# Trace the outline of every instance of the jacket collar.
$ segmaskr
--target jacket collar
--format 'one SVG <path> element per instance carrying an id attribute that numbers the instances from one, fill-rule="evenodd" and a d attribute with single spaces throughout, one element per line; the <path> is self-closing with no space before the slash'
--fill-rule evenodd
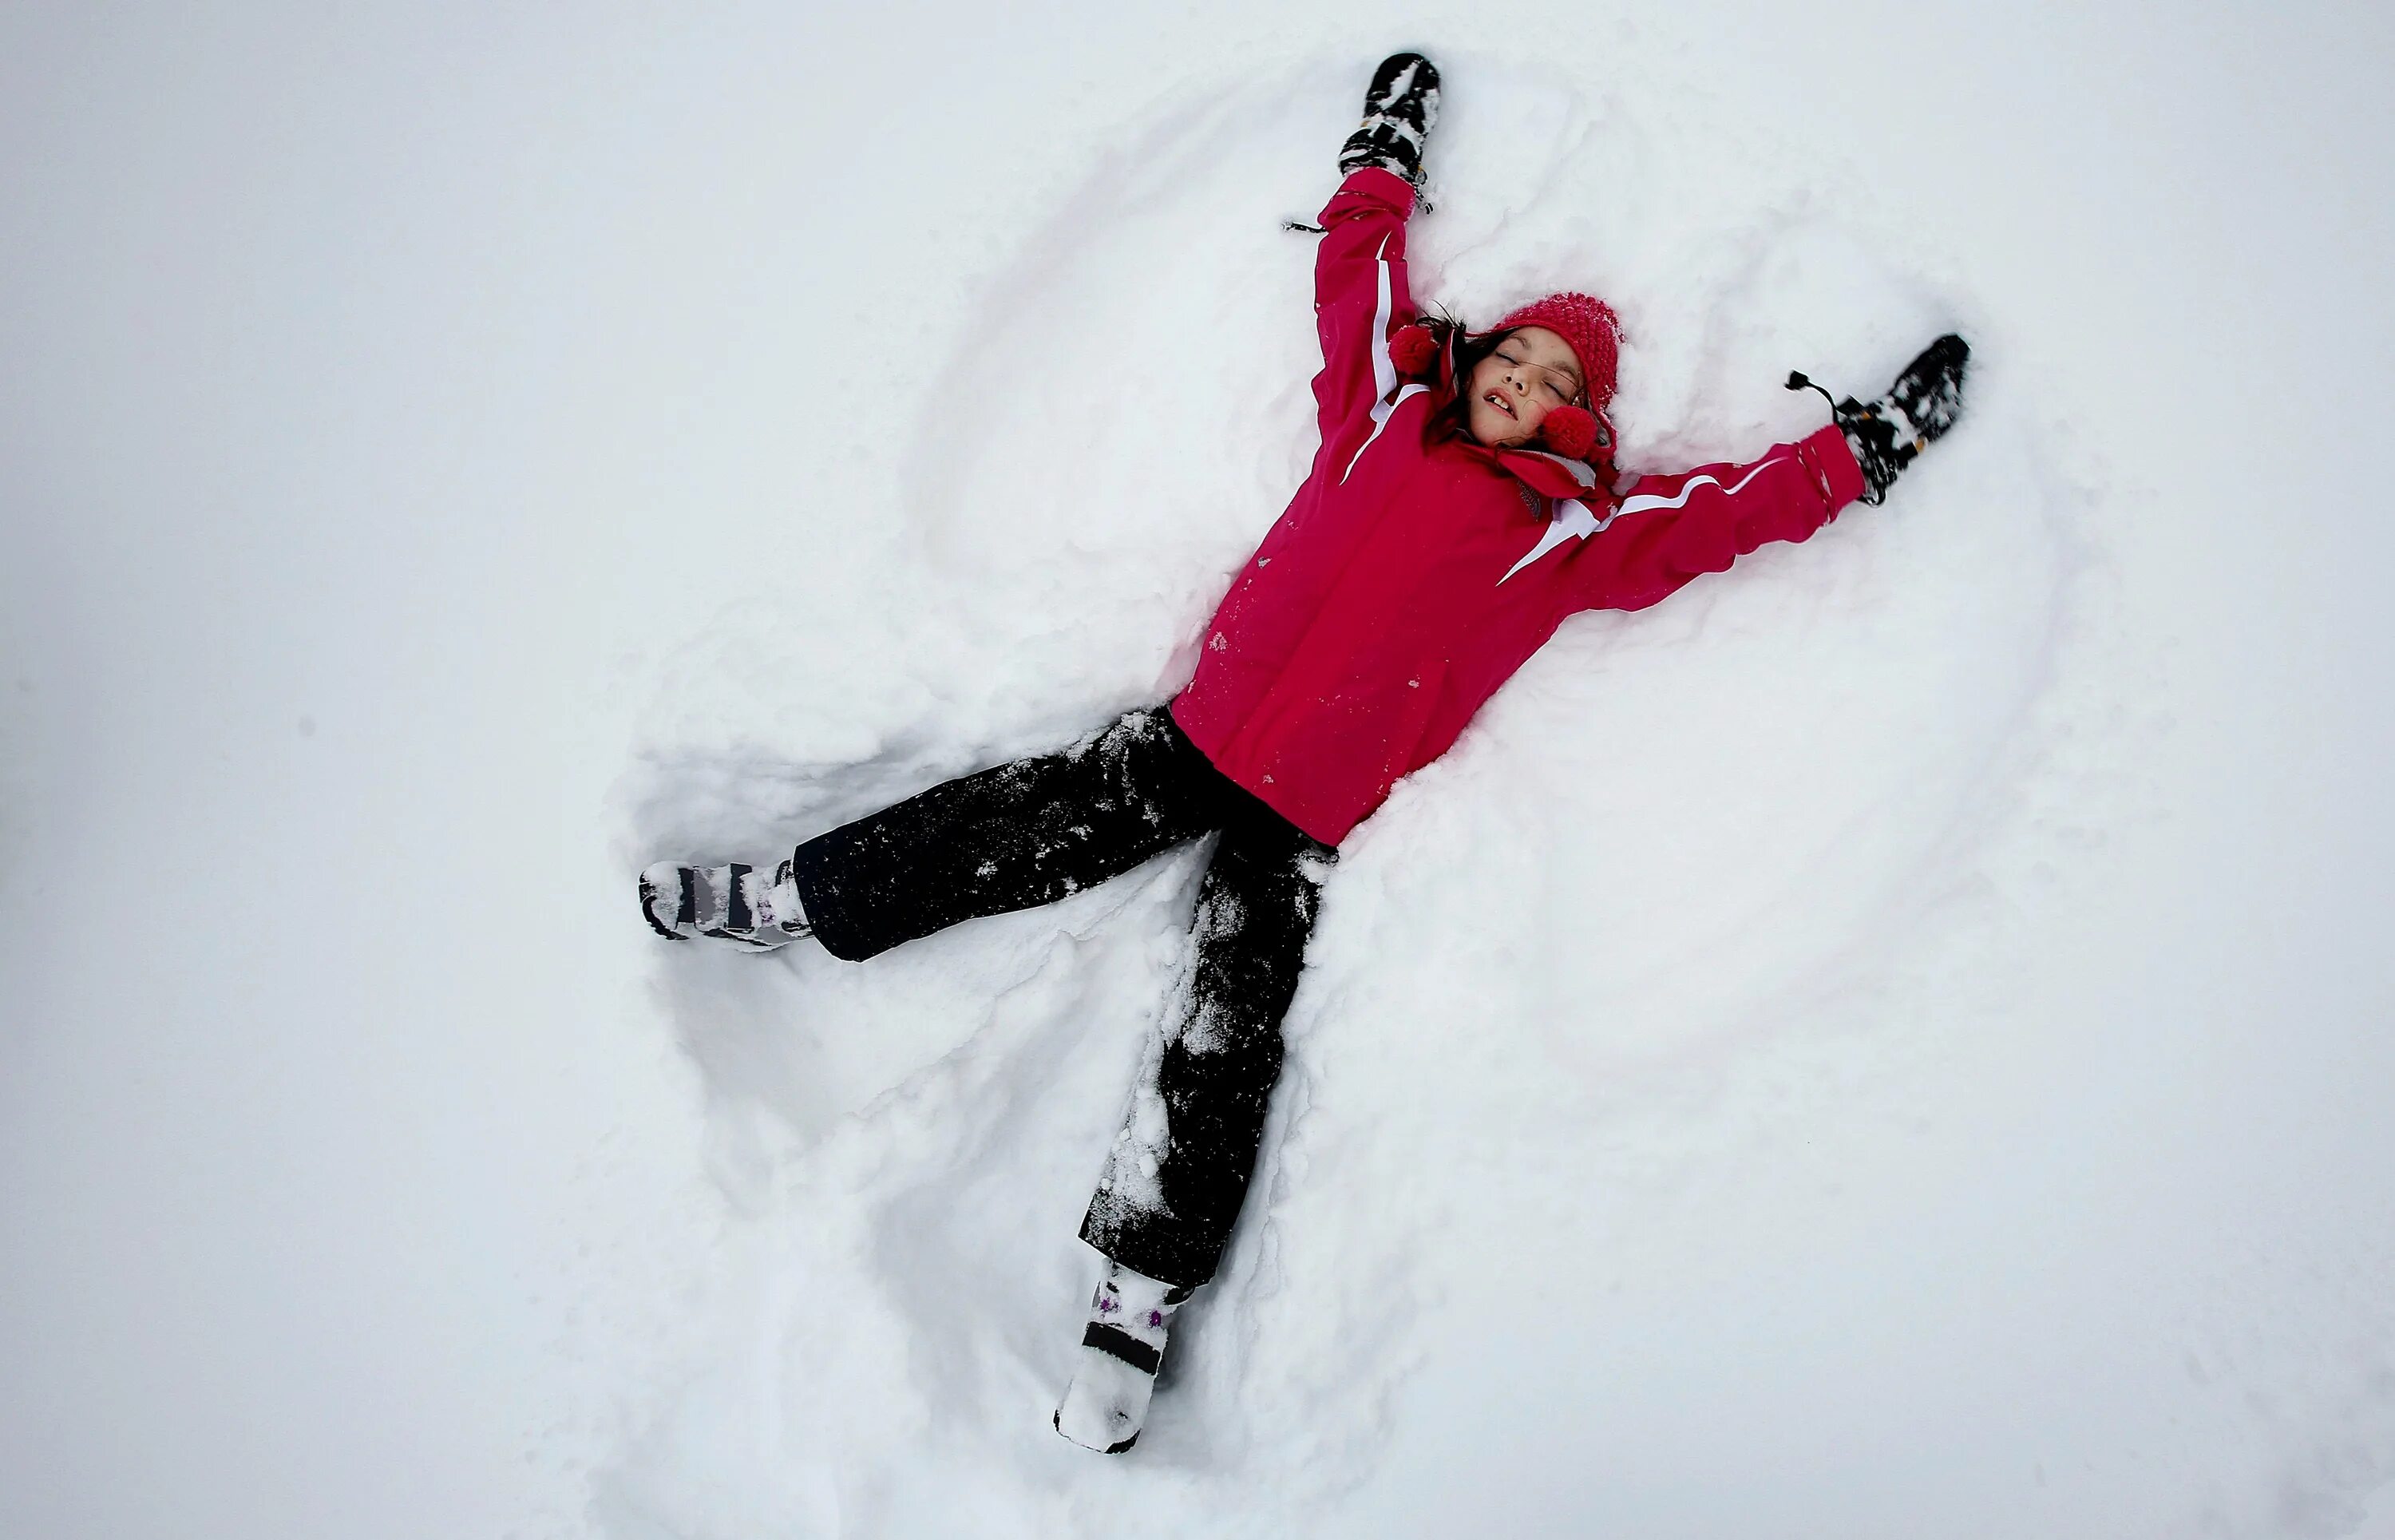
<path id="1" fill-rule="evenodd" d="M 1545 498 L 1553 499 L 1611 499 L 1611 489 L 1594 466 L 1542 450 L 1528 448 L 1489 449 L 1464 436 L 1451 441 L 1459 451 L 1503 471 Z"/>

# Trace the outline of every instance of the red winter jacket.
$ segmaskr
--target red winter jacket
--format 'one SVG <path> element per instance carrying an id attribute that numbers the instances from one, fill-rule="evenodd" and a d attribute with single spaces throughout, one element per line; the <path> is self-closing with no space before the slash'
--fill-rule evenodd
<path id="1" fill-rule="evenodd" d="M 1443 754 L 1481 705 L 1574 611 L 1642 608 L 1769 540 L 1803 540 L 1862 491 L 1861 474 L 1834 425 L 1742 466 L 1709 466 L 1676 476 L 1642 478 L 1617 495 L 1586 466 L 1537 451 L 1491 452 L 1467 440 L 1427 445 L 1423 429 L 1452 387 L 1399 380 L 1388 353 L 1390 333 L 1413 318 L 1402 253 L 1413 190 L 1389 171 L 1368 168 L 1350 175 L 1322 211 L 1316 305 L 1325 364 L 1314 381 L 1321 442 L 1307 479 L 1236 580 L 1210 625 L 1192 683 L 1171 704 L 1173 718 L 1219 769 L 1314 838 L 1334 844 L 1383 801 L 1396 780 Z"/>

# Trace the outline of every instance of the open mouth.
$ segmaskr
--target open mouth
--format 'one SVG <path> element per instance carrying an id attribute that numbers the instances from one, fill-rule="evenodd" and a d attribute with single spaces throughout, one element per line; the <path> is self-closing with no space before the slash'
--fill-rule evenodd
<path id="1" fill-rule="evenodd" d="M 1518 415 L 1509 403 L 1499 392 L 1491 392 L 1484 393 L 1483 400 L 1491 405 L 1510 418 L 1518 419 Z"/>

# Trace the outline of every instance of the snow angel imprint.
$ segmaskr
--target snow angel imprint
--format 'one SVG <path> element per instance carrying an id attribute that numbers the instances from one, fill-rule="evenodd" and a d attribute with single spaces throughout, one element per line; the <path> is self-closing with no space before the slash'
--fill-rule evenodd
<path id="1" fill-rule="evenodd" d="M 1558 293 L 1521 307 L 1484 332 L 1417 312 L 1408 282 L 1405 238 L 1440 96 L 1436 71 L 1418 54 L 1383 62 L 1338 164 L 1344 178 L 1322 211 L 1316 261 L 1318 446 L 1304 482 L 1218 605 L 1186 687 L 1060 751 L 965 776 L 805 842 L 777 866 L 652 865 L 641 876 L 642 909 L 658 934 L 765 950 L 805 939 L 857 962 L 966 920 L 1051 903 L 1211 832 L 1221 835 L 1201 882 L 1188 964 L 1102 1171 L 1079 1233 L 1107 1261 L 1054 1426 L 1076 1443 L 1114 1454 L 1131 1448 L 1143 1423 L 1174 1310 L 1214 1274 L 1241 1207 L 1282 1054 L 1280 1030 L 1338 843 L 1409 774 L 1443 754 L 1486 699 L 1575 611 L 1646 607 L 1770 540 L 1805 540 L 1852 502 L 1878 503 L 1908 462 L 1955 420 L 1968 350 L 1959 337 L 1938 339 L 1877 401 L 1830 400 L 1832 422 L 1753 461 L 1621 482 L 1607 409 L 1615 391 L 1619 329 L 1610 307 L 1586 294 Z"/>

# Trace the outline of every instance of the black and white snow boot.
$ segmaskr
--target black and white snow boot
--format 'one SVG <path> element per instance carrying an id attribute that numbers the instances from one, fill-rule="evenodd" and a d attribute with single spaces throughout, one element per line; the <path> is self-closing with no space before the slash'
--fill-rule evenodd
<path id="1" fill-rule="evenodd" d="M 1385 59 L 1376 71 L 1367 93 L 1361 124 L 1344 143 L 1338 163 L 1343 175 L 1366 166 L 1380 166 L 1403 178 L 1419 192 L 1424 183 L 1421 159 L 1427 137 L 1436 119 L 1439 103 L 1438 71 L 1426 58 L 1415 53 L 1399 53 Z"/>
<path id="2" fill-rule="evenodd" d="M 1147 1412 L 1173 1313 L 1194 1291 L 1166 1284 L 1113 1263 L 1094 1295 L 1074 1375 L 1052 1423 L 1064 1437 L 1083 1447 L 1105 1454 L 1125 1453 L 1136 1442 Z"/>
<path id="3" fill-rule="evenodd" d="M 812 934 L 797 892 L 791 861 L 786 858 L 769 880 L 753 867 L 740 863 L 701 868 L 665 862 L 647 867 L 640 875 L 640 896 L 643 917 L 659 935 L 673 941 L 701 936 L 751 950 L 773 950 Z"/>
<path id="4" fill-rule="evenodd" d="M 1944 434 L 1959 416 L 1963 383 L 1969 358 L 1969 345 L 1960 337 L 1950 333 L 1935 340 L 1900 373 L 1888 394 L 1865 405 L 1850 396 L 1833 403 L 1833 415 L 1862 472 L 1867 486 L 1860 500 L 1869 505 L 1880 505 L 1897 477 L 1926 445 Z M 1801 373 L 1792 373 L 1787 388 L 1821 390 Z"/>

